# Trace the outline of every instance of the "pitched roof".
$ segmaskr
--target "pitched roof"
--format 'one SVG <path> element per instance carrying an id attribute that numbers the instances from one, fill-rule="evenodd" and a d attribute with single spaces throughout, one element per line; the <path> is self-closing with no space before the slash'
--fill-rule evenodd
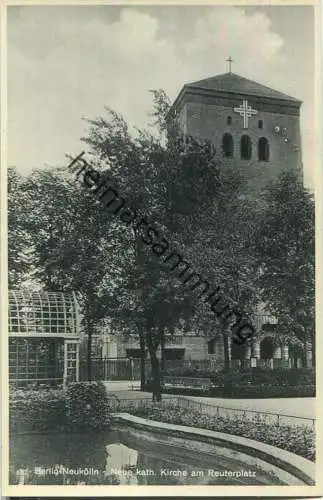
<path id="1" fill-rule="evenodd" d="M 265 97 L 273 99 L 287 100 L 294 103 L 301 103 L 301 101 L 295 98 L 248 79 L 234 73 L 227 73 L 186 84 L 184 88 L 193 88 L 221 92 L 241 94 L 260 97 Z"/>

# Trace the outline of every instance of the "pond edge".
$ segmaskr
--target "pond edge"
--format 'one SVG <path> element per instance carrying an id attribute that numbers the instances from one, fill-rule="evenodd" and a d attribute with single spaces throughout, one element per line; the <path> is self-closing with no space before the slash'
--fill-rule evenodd
<path id="1" fill-rule="evenodd" d="M 111 415 L 113 423 L 118 424 L 122 423 L 130 425 L 131 427 L 153 432 L 163 435 L 168 438 L 173 437 L 200 441 L 204 443 L 212 444 L 244 454 L 253 458 L 257 458 L 262 461 L 292 476 L 304 485 L 315 485 L 315 472 L 316 468 L 315 463 L 298 455 L 282 449 L 247 438 L 230 434 L 186 426 L 166 423 L 135 416 L 128 413 L 119 412 Z"/>

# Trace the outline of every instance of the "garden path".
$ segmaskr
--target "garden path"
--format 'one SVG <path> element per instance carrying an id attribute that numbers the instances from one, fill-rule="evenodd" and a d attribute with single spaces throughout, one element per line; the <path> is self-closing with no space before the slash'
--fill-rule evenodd
<path id="1" fill-rule="evenodd" d="M 314 418 L 316 413 L 315 408 L 316 399 L 311 397 L 301 398 L 279 398 L 257 399 L 233 399 L 215 398 L 195 396 L 184 396 L 187 398 L 200 402 L 232 408 L 270 412 L 309 418 Z M 104 383 L 108 391 L 117 394 L 120 399 L 151 398 L 151 393 L 139 391 L 139 382 L 134 381 L 110 381 Z M 163 398 L 175 397 L 171 395 L 163 395 Z M 133 386 L 134 390 L 129 389 Z"/>

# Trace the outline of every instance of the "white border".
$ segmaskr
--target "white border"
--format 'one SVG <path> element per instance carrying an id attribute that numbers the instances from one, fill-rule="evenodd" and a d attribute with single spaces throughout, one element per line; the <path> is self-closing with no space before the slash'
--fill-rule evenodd
<path id="1" fill-rule="evenodd" d="M 0 0 L 1 30 L 1 193 L 1 258 L 1 328 L 2 404 L 2 491 L 5 496 L 87 497 L 132 496 L 219 496 L 223 497 L 230 496 L 238 497 L 251 496 L 286 496 L 290 498 L 294 496 L 302 496 L 306 497 L 323 496 L 322 425 L 317 431 L 317 486 L 311 486 L 191 486 L 8 486 L 8 412 L 7 378 L 8 364 L 7 339 L 5 333 L 7 329 L 7 236 L 6 203 L 7 127 L 6 32 L 6 8 L 15 5 L 154 5 L 196 5 L 257 6 L 274 5 L 295 6 L 306 5 L 315 7 L 315 119 L 316 123 L 315 152 L 315 169 L 314 173 L 316 205 L 316 279 L 317 291 L 316 302 L 317 346 L 316 350 L 317 366 L 317 421 L 320 422 L 322 409 L 318 404 L 322 399 L 322 377 L 321 360 L 322 346 L 318 337 L 319 327 L 322 323 L 323 311 L 320 311 L 322 288 L 322 268 L 319 264 L 323 263 L 322 246 L 322 228 L 323 212 L 321 192 L 323 188 L 322 159 L 323 155 L 322 143 L 322 31 L 322 0 L 283 0 L 279 1 L 261 0 L 256 1 L 240 0 L 205 0 L 201 2 L 197 0 L 171 0 L 154 2 L 149 0 L 103 1 L 84 1 L 44 0 L 40 1 L 24 0 Z"/>

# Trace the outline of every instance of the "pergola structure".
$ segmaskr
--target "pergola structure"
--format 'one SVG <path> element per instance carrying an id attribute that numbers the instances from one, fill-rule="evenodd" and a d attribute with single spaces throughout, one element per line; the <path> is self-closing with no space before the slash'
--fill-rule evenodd
<path id="1" fill-rule="evenodd" d="M 38 292 L 22 290 L 10 290 L 9 295 L 9 382 L 16 385 L 37 384 L 61 384 L 65 385 L 69 382 L 78 381 L 79 377 L 79 358 L 80 326 L 79 307 L 74 293 L 52 292 Z"/>

